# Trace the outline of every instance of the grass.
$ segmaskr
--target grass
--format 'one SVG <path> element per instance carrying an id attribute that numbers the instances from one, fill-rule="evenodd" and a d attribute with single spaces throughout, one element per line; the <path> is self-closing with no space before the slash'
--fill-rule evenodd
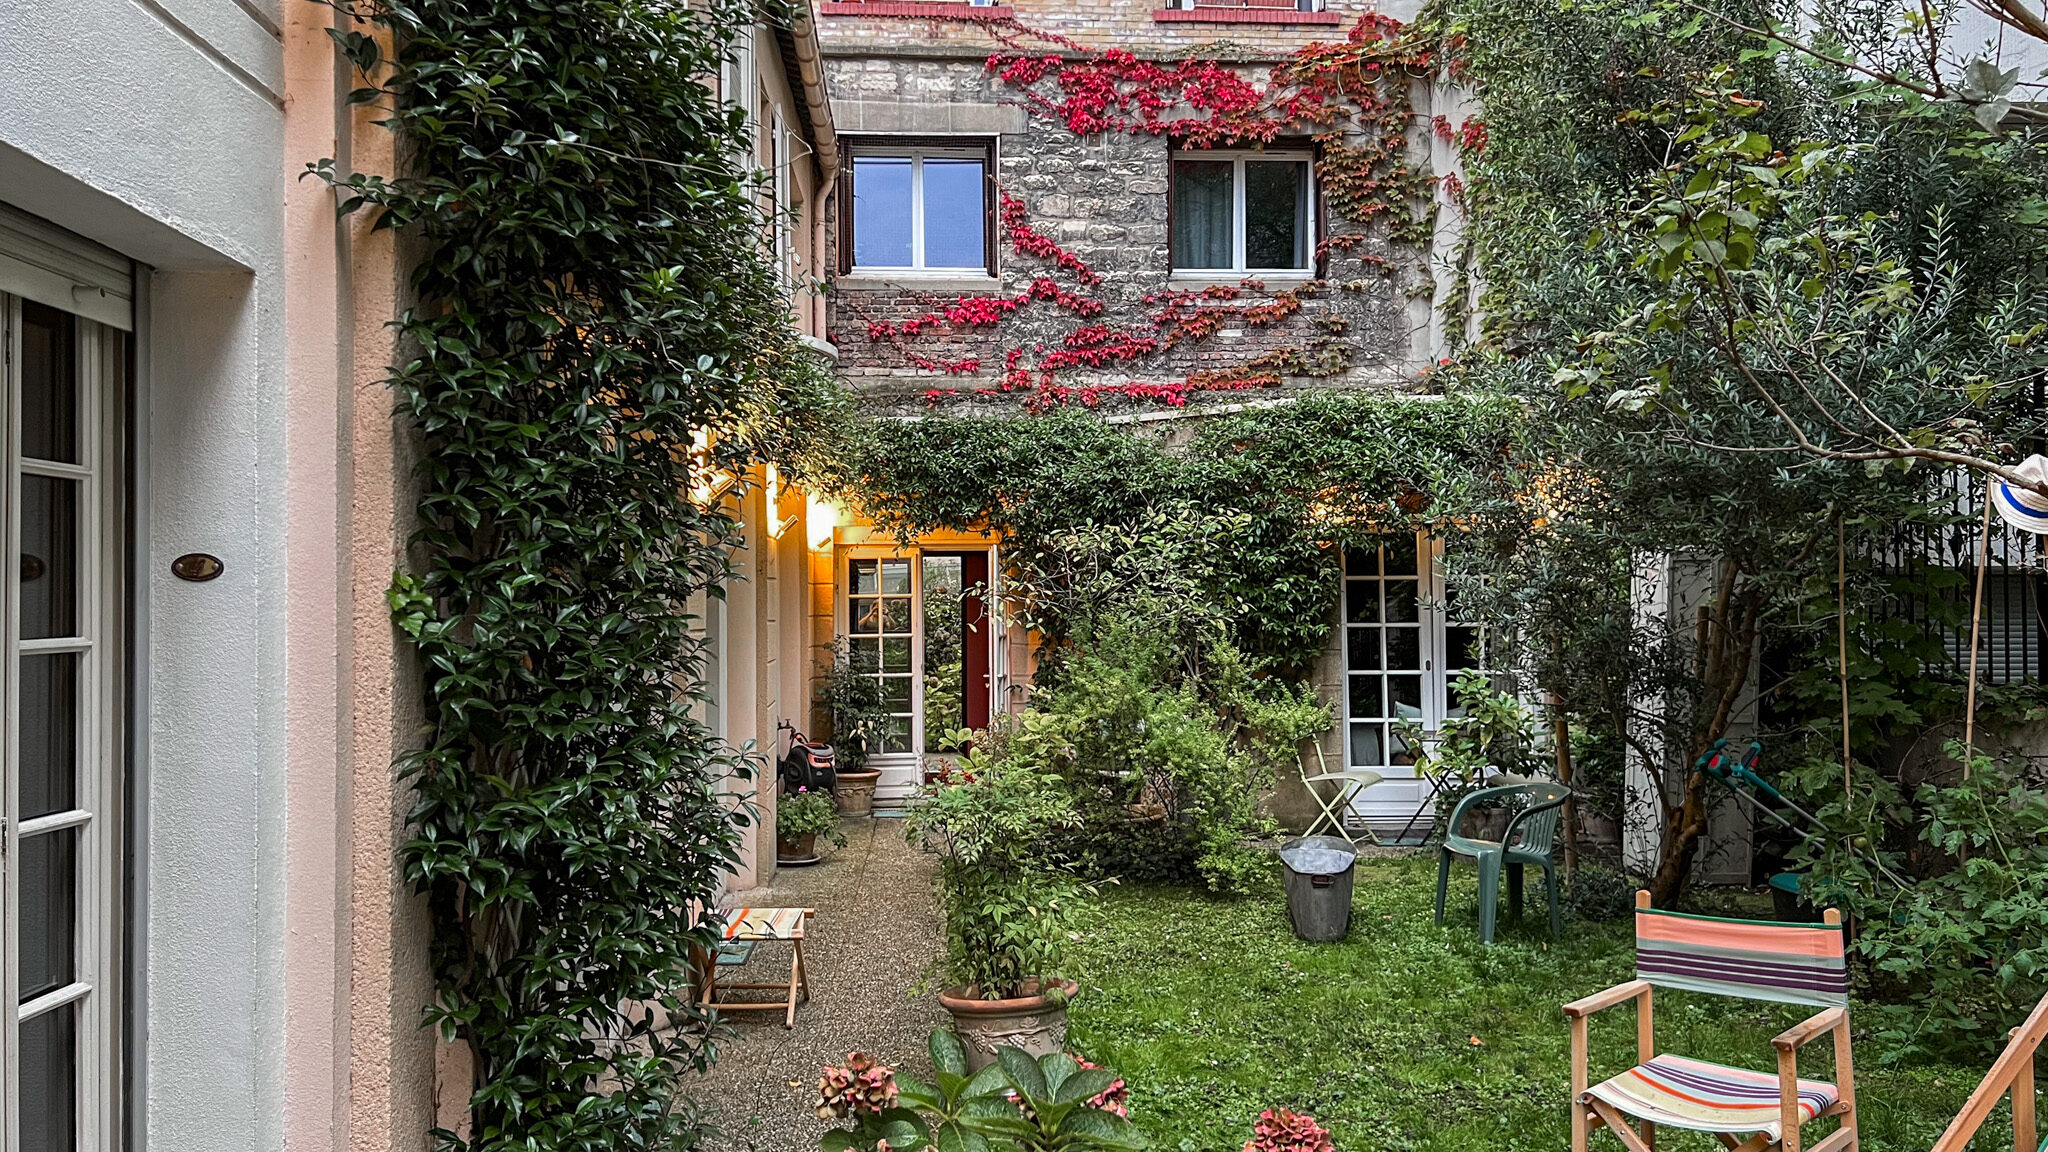
<path id="1" fill-rule="evenodd" d="M 1630 922 L 1567 921 L 1565 940 L 1553 946 L 1545 929 L 1539 886 L 1523 926 L 1506 925 L 1492 948 L 1477 943 L 1475 873 L 1456 870 L 1444 927 L 1433 925 L 1434 857 L 1360 861 L 1350 936 L 1340 944 L 1307 944 L 1292 937 L 1278 885 L 1258 896 L 1227 902 L 1176 889 L 1111 889 L 1101 922 L 1080 941 L 1072 968 L 1083 989 L 1072 1005 L 1070 1047 L 1119 1071 L 1131 1086 L 1132 1119 L 1149 1134 L 1155 1152 L 1236 1152 L 1261 1109 L 1280 1106 L 1311 1113 L 1331 1129 L 1339 1152 L 1567 1149 L 1568 1038 L 1560 1004 L 1632 977 L 1633 942 Z M 1855 1053 L 1866 1151 L 1928 1150 L 1990 1064 L 1885 1066 L 1881 1046 L 1859 1034 Z M 1656 1015 L 1659 1049 L 1759 1069 L 1776 1067 L 1768 1039 L 1807 1014 L 1799 1008 L 1659 991 Z M 1596 1080 L 1634 1063 L 1634 1010 L 1623 1006 L 1596 1016 L 1590 1041 Z M 1721 1147 L 1702 1133 L 1664 1132 L 1659 1147 L 1680 1152 Z M 1832 1076 L 1832 1052 L 1824 1040 L 1801 1059 L 1803 1075 Z M 1992 1124 L 1974 1146 L 2002 1147 Z M 1596 1134 L 1595 1149 L 1618 1150 L 1614 1137 Z M 1808 1130 L 1810 1139 L 1833 1129 L 1831 1120 Z"/>

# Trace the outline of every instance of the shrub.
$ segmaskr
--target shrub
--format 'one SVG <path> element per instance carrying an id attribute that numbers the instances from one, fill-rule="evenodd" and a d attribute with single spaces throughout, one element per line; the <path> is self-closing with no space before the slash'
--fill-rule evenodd
<path id="1" fill-rule="evenodd" d="M 870 758 L 881 746 L 891 716 L 882 699 L 880 682 L 872 653 L 853 651 L 844 637 L 835 642 L 832 666 L 817 690 L 831 729 L 839 771 L 862 771 Z"/>
<path id="2" fill-rule="evenodd" d="M 827 793 L 799 789 L 797 793 L 780 797 L 777 805 L 776 828 L 778 838 L 795 842 L 807 836 L 825 836 L 836 846 L 843 847 L 847 840 L 838 830 L 838 815 L 835 800 Z"/>
<path id="3" fill-rule="evenodd" d="M 911 805 L 907 830 L 914 842 L 942 856 L 937 881 L 947 935 L 944 977 L 974 997 L 997 999 L 1023 994 L 1034 981 L 1042 986 L 1058 976 L 1069 935 L 1083 915 L 1089 891 L 1051 847 L 1077 820 L 1062 778 L 1047 769 L 1045 761 L 1059 745 L 1058 727 L 1028 718 L 982 737 L 946 776 L 921 791 Z"/>

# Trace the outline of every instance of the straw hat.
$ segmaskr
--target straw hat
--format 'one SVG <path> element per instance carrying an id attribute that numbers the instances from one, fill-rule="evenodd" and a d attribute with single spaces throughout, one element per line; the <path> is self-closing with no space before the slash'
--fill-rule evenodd
<path id="1" fill-rule="evenodd" d="M 2048 534 L 2048 497 L 2036 491 L 1994 479 L 1991 486 L 1993 503 L 2001 517 L 2011 526 L 2037 534 Z M 2013 470 L 2021 476 L 2039 482 L 2048 482 L 2048 456 L 2032 455 Z"/>

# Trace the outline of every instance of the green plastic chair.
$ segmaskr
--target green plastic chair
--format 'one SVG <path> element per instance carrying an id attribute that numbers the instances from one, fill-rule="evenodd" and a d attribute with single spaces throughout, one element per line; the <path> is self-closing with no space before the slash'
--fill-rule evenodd
<path id="1" fill-rule="evenodd" d="M 1554 783 L 1532 783 L 1490 787 L 1471 792 L 1458 803 L 1450 817 L 1445 842 L 1441 845 L 1436 900 L 1436 923 L 1442 926 L 1452 856 L 1470 857 L 1479 868 L 1480 932 L 1482 944 L 1493 943 L 1501 871 L 1507 871 L 1511 918 L 1518 920 L 1521 914 L 1524 865 L 1539 865 L 1544 871 L 1553 939 L 1561 937 L 1561 902 L 1555 855 L 1557 833 L 1562 807 L 1571 794 L 1568 787 Z M 1457 834 L 1468 811 L 1482 805 L 1502 805 L 1522 800 L 1521 808 L 1511 817 L 1501 841 L 1477 840 Z"/>

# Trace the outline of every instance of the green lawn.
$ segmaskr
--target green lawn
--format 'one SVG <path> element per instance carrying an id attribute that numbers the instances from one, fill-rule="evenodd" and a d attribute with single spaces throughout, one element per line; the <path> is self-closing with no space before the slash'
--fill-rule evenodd
<path id="1" fill-rule="evenodd" d="M 1559 1005 L 1632 976 L 1631 925 L 1567 921 L 1565 942 L 1552 947 L 1536 911 L 1487 949 L 1476 938 L 1476 882 L 1471 868 L 1456 871 L 1445 927 L 1432 924 L 1435 858 L 1361 861 L 1349 940 L 1338 944 L 1308 945 L 1290 935 L 1281 892 L 1228 902 L 1170 889 L 1108 889 L 1103 918 L 1078 946 L 1070 1045 L 1121 1072 L 1131 1086 L 1132 1117 L 1164 1152 L 1237 1152 L 1260 1110 L 1277 1105 L 1310 1112 L 1331 1128 L 1339 1152 L 1567 1149 L 1568 1037 Z M 1877 1043 L 1858 1036 L 1857 1075 L 1866 1152 L 1926 1152 L 1989 1065 L 1885 1067 Z M 1659 991 L 1657 1013 L 1661 1049 L 1763 1069 L 1775 1068 L 1768 1038 L 1806 1014 L 1799 1009 Z M 1592 1035 L 1595 1079 L 1633 1064 L 1633 1010 L 1623 1006 L 1596 1017 Z M 1662 1149 L 1718 1149 L 1710 1136 L 1665 1132 Z M 1805 1075 L 1831 1075 L 1833 1063 L 1825 1040 L 1801 1064 Z M 1975 1147 L 1999 1148 L 2001 1136 L 1988 1126 Z M 1620 1149 L 1613 1137 L 1596 1133 L 1595 1149 Z"/>

